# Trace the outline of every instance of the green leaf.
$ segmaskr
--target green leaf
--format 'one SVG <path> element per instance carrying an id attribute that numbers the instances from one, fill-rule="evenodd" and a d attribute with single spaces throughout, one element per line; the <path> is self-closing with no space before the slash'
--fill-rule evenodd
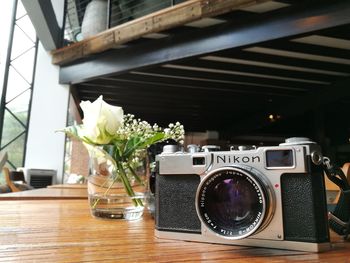
<path id="1" fill-rule="evenodd" d="M 144 149 L 153 144 L 161 141 L 165 138 L 165 134 L 162 132 L 157 132 L 151 137 L 145 140 L 144 140 L 140 137 L 136 136 L 129 139 L 126 144 L 122 156 L 124 160 L 126 160 L 138 149 Z"/>
<path id="2" fill-rule="evenodd" d="M 142 145 L 140 145 L 142 149 L 143 148 L 144 148 L 161 141 L 165 138 L 165 134 L 162 132 L 158 132 L 151 137 L 144 141 Z"/>
<path id="3" fill-rule="evenodd" d="M 141 144 L 142 144 L 142 139 L 140 137 L 136 136 L 131 138 L 130 138 L 125 145 L 123 156 L 124 157 L 126 161 L 135 151 L 135 150 L 139 149 Z"/>

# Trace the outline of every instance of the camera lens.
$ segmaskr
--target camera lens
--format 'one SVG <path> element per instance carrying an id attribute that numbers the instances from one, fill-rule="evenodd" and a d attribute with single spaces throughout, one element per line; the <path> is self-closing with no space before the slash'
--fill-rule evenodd
<path id="1" fill-rule="evenodd" d="M 267 193 L 266 188 L 259 178 L 253 174 L 239 168 L 232 167 L 217 170 L 209 174 L 204 178 L 199 187 L 197 193 L 197 202 L 196 207 L 201 220 L 210 230 L 226 238 L 235 239 L 240 239 L 248 236 L 257 231 L 264 221 L 266 212 L 268 208 L 270 199 Z"/>

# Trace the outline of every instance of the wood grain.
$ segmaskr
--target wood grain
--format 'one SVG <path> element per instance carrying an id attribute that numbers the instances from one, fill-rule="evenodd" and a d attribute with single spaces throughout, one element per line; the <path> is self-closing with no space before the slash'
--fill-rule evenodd
<path id="1" fill-rule="evenodd" d="M 61 199 L 87 199 L 88 194 L 86 188 L 61 188 L 63 189 L 55 188 L 41 188 L 39 189 L 29 190 L 25 191 L 15 192 L 3 194 L 0 195 L 0 200 L 40 200 Z"/>
<path id="2" fill-rule="evenodd" d="M 47 186 L 47 188 L 51 188 L 64 189 L 87 189 L 87 184 L 53 184 L 55 185 L 51 185 Z"/>
<path id="3" fill-rule="evenodd" d="M 58 65 L 63 65 L 72 61 L 113 48 L 151 33 L 157 33 L 168 29 L 204 18 L 226 13 L 231 11 L 237 9 L 264 2 L 270 0 L 190 0 L 183 3 L 149 14 L 145 16 L 117 26 L 84 40 L 56 50 L 52 51 L 52 63 Z"/>
<path id="4" fill-rule="evenodd" d="M 0 201 L 0 262 L 95 262 L 99 261 L 108 262 L 197 262 L 205 261 L 210 262 L 252 262 L 286 262 L 290 261 L 331 262 L 347 262 L 350 255 L 350 246 L 348 242 L 343 242 L 338 238 L 334 238 L 333 249 L 322 254 L 272 249 L 254 248 L 200 243 L 159 239 L 154 237 L 154 220 L 146 213 L 143 219 L 131 222 L 102 220 L 93 218 L 90 214 L 87 200 L 45 200 L 43 201 Z"/>

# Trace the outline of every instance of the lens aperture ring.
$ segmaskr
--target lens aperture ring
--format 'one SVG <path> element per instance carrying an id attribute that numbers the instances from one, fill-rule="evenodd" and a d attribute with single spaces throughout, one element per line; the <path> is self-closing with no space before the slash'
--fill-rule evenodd
<path id="1" fill-rule="evenodd" d="M 197 212 L 201 221 L 206 228 L 218 235 L 228 239 L 241 239 L 251 235 L 259 229 L 265 218 L 265 214 L 268 208 L 269 202 L 269 197 L 266 193 L 265 186 L 257 176 L 247 170 L 237 167 L 225 167 L 213 171 L 203 178 L 198 188 L 197 193 L 196 204 Z"/>

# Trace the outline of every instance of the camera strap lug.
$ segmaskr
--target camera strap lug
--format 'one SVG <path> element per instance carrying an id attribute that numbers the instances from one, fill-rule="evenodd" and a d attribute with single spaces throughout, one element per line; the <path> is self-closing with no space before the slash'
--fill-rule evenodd
<path id="1" fill-rule="evenodd" d="M 329 157 L 323 157 L 323 168 L 328 178 L 340 188 L 340 196 L 335 208 L 333 212 L 329 212 L 328 216 L 330 228 L 339 235 L 344 236 L 344 239 L 347 239 L 350 232 L 350 186 L 348 182 L 346 177 L 343 172 L 340 168 L 336 166 L 331 164 Z"/>

